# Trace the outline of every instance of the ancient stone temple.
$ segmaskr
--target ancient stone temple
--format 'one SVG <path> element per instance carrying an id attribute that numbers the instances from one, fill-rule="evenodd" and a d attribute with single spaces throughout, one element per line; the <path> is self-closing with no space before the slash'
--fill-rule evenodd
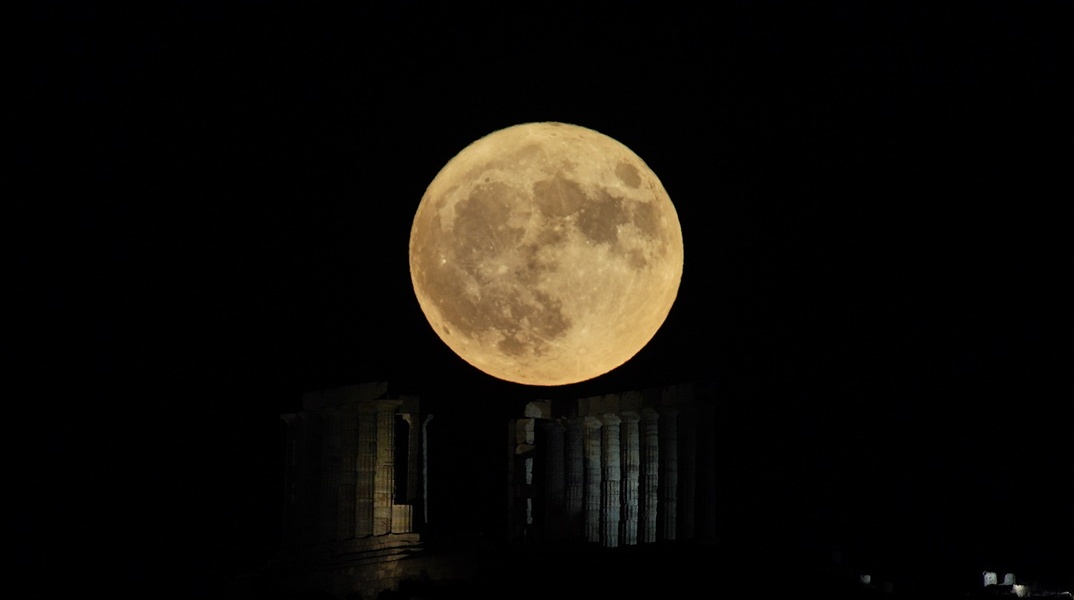
<path id="1" fill-rule="evenodd" d="M 305 393 L 301 411 L 283 415 L 285 468 L 281 550 L 278 560 L 269 570 L 271 577 L 258 577 L 255 582 L 279 590 L 316 590 L 341 596 L 357 594 L 368 597 L 383 589 L 393 589 L 402 575 L 401 559 L 419 552 L 425 516 L 425 488 L 424 433 L 431 416 L 421 414 L 418 397 L 388 398 L 386 382 L 373 382 Z"/>
<path id="2" fill-rule="evenodd" d="M 508 434 L 509 474 L 509 535 L 512 540 L 571 541 L 596 544 L 609 548 L 715 537 L 715 460 L 712 436 L 714 414 L 711 403 L 695 402 L 693 386 L 684 384 L 663 388 L 604 395 L 567 402 L 537 401 L 526 404 L 524 416 L 510 421 Z"/>
<path id="3" fill-rule="evenodd" d="M 282 416 L 286 423 L 284 533 L 284 546 L 300 546 L 316 543 L 359 541 L 382 536 L 396 536 L 388 540 L 404 543 L 417 542 L 417 527 L 421 524 L 422 494 L 421 427 L 418 398 L 412 397 L 386 399 L 387 383 L 368 383 L 307 393 L 303 399 L 303 411 Z"/>
<path id="4" fill-rule="evenodd" d="M 697 401 L 691 384 L 609 394 L 568 401 L 516 400 L 524 415 L 511 419 L 516 408 L 504 408 L 500 423 L 509 422 L 507 473 L 468 461 L 465 449 L 432 431 L 434 423 L 453 427 L 463 439 L 502 439 L 502 428 L 459 428 L 469 422 L 445 413 L 439 421 L 423 411 L 416 396 L 390 396 L 386 383 L 367 383 L 305 393 L 300 411 L 282 415 L 284 463 L 281 548 L 277 559 L 238 582 L 235 598 L 375 598 L 388 591 L 396 597 L 430 597 L 454 584 L 463 597 L 501 597 L 505 588 L 538 596 L 580 565 L 649 573 L 644 582 L 655 590 L 668 570 L 648 552 L 683 546 L 676 541 L 715 539 L 715 479 L 712 404 Z M 494 539 L 462 536 L 459 544 L 448 534 L 476 526 L 467 516 L 429 508 L 427 455 L 433 454 L 436 465 L 452 465 L 451 476 L 440 480 L 435 497 L 465 503 L 469 509 L 507 516 L 506 528 Z M 624 576 L 613 581 L 593 579 L 603 590 L 635 588 L 639 582 Z M 429 513 L 459 522 L 430 528 Z M 494 415 L 508 402 L 488 407 Z M 460 476 L 468 465 L 478 471 Z M 586 554 L 582 561 L 568 546 Z M 508 506 L 503 510 L 505 482 Z M 430 439 L 440 446 L 427 448 Z"/>

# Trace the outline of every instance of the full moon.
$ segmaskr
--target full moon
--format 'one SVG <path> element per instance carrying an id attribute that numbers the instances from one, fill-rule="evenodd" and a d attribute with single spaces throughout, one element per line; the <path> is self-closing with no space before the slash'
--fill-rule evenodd
<path id="1" fill-rule="evenodd" d="M 602 375 L 626 363 L 651 340 L 667 318 L 677 295 L 683 269 L 683 239 L 677 213 L 661 181 L 640 157 L 619 141 L 586 127 L 556 122 L 525 123 L 496 131 L 466 146 L 443 167 L 428 186 L 416 211 L 409 242 L 410 270 L 414 291 L 423 313 L 441 340 L 464 361 L 493 377 L 520 384 L 552 386 L 576 383 Z"/>

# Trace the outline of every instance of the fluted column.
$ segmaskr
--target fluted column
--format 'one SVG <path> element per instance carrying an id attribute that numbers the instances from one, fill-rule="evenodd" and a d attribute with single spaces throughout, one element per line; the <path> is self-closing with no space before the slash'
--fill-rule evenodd
<path id="1" fill-rule="evenodd" d="M 639 523 L 642 543 L 652 543 L 657 541 L 658 506 L 658 496 L 660 484 L 660 476 L 659 461 L 660 457 L 659 444 L 659 414 L 651 408 L 646 408 L 641 411 L 640 454 L 640 469 L 641 497 L 639 501 L 641 511 L 639 517 Z"/>
<path id="2" fill-rule="evenodd" d="M 370 402 L 359 404 L 356 467 L 355 537 L 366 537 L 373 534 L 375 477 L 377 460 L 377 421 L 376 406 Z"/>
<path id="3" fill-rule="evenodd" d="M 394 487 L 394 432 L 396 412 L 398 401 L 380 400 L 374 402 L 376 409 L 376 467 L 374 477 L 373 535 L 383 535 L 392 532 L 392 518 Z"/>
<path id="4" fill-rule="evenodd" d="M 639 493 L 640 473 L 639 426 L 639 415 L 635 412 L 623 412 L 621 416 L 620 437 L 621 454 L 623 458 L 623 468 L 621 486 L 621 496 L 623 503 L 620 542 L 626 545 L 636 545 L 638 540 Z"/>
<path id="5" fill-rule="evenodd" d="M 584 446 L 585 468 L 585 538 L 587 542 L 600 542 L 601 504 L 601 421 L 594 417 L 586 416 L 583 423 L 585 438 Z"/>
<path id="6" fill-rule="evenodd" d="M 541 425 L 545 433 L 545 447 L 540 455 L 544 457 L 544 523 L 546 535 L 551 539 L 560 539 L 563 534 L 564 525 L 565 503 L 564 424 L 559 420 L 541 420 Z"/>
<path id="7" fill-rule="evenodd" d="M 566 424 L 566 432 L 565 448 L 566 456 L 565 465 L 566 469 L 565 514 L 569 537 L 575 539 L 584 538 L 584 509 L 585 487 L 584 452 L 584 439 L 583 420 L 579 418 L 570 418 Z"/>
<path id="8" fill-rule="evenodd" d="M 674 407 L 665 407 L 660 410 L 660 449 L 661 495 L 660 528 L 663 541 L 672 541 L 676 539 L 678 504 L 678 409 Z"/>
<path id="9" fill-rule="evenodd" d="M 619 546 L 619 536 L 621 501 L 621 490 L 620 417 L 613 413 L 606 413 L 601 416 L 602 426 L 601 444 L 602 456 L 601 540 L 604 547 L 614 548 Z"/>

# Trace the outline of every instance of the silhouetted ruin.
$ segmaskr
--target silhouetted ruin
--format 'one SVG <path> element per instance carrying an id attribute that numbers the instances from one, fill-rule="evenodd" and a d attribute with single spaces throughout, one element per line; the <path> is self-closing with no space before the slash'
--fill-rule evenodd
<path id="1" fill-rule="evenodd" d="M 386 382 L 373 382 L 305 393 L 301 410 L 283 415 L 284 479 L 280 549 L 264 568 L 235 579 L 237 598 L 335 598 L 339 599 L 465 597 L 543 598 L 563 593 L 659 596 L 680 588 L 717 587 L 727 594 L 771 593 L 770 586 L 820 588 L 829 597 L 950 597 L 942 591 L 904 585 L 888 574 L 864 574 L 840 557 L 812 562 L 783 548 L 759 555 L 744 547 L 728 547 L 720 537 L 717 494 L 716 403 L 688 383 L 573 399 L 535 400 L 525 403 L 514 418 L 506 419 L 502 466 L 506 488 L 501 494 L 448 477 L 442 495 L 430 494 L 430 454 L 439 457 L 442 465 L 484 468 L 452 454 L 460 449 L 434 435 L 438 422 L 416 395 L 391 396 Z M 504 507 L 505 522 L 498 535 L 460 540 L 443 536 L 430 515 L 453 518 L 435 507 L 449 496 L 489 515 Z M 966 589 L 960 596 L 1066 597 L 1042 591 L 1006 572 L 1001 582 L 995 572 L 984 571 L 977 590 Z M 468 436 L 497 436 L 496 430 L 482 427 L 462 432 Z"/>
<path id="2" fill-rule="evenodd" d="M 530 401 L 519 416 L 508 423 L 506 455 L 508 517 L 502 540 L 490 540 L 496 550 L 483 557 L 454 550 L 433 552 L 426 546 L 428 453 L 451 451 L 425 445 L 433 414 L 424 414 L 418 396 L 388 397 L 387 383 L 377 382 L 305 393 L 301 411 L 284 415 L 285 433 L 284 505 L 280 553 L 268 568 L 239 580 L 240 594 L 262 596 L 318 592 L 340 597 L 371 597 L 412 585 L 414 581 L 451 581 L 472 586 L 493 585 L 512 568 L 489 561 L 502 561 L 507 554 L 549 550 L 580 552 L 621 547 L 665 546 L 680 540 L 711 540 L 715 538 L 715 473 L 712 436 L 698 430 L 711 429 L 712 405 L 695 405 L 693 386 L 686 384 L 565 401 Z M 474 502 L 495 502 L 497 498 L 474 498 Z"/>

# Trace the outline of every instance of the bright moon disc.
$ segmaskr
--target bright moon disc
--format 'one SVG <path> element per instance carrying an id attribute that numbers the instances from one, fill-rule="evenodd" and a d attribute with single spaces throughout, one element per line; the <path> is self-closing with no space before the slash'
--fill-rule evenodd
<path id="1" fill-rule="evenodd" d="M 438 336 L 462 359 L 489 375 L 515 383 L 550 386 L 581 382 L 609 372 L 629 360 L 649 342 L 663 324 L 675 300 L 683 271 L 683 241 L 676 210 L 658 177 L 635 153 L 619 142 L 594 130 L 570 124 L 547 122 L 516 125 L 489 134 L 463 149 L 443 167 L 427 188 L 414 217 L 409 246 L 411 278 L 419 305 Z"/>

